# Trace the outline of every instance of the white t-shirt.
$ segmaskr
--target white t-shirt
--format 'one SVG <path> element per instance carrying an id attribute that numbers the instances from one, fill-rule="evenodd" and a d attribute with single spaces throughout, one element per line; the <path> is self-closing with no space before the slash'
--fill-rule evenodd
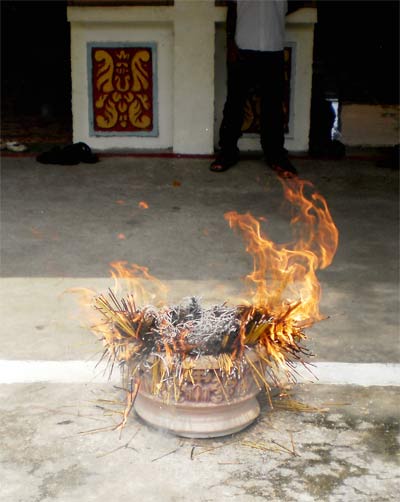
<path id="1" fill-rule="evenodd" d="M 283 50 L 285 33 L 285 17 L 287 10 L 287 0 L 237 0 L 237 17 L 235 39 L 237 46 L 241 49 L 261 51 L 279 51 Z"/>

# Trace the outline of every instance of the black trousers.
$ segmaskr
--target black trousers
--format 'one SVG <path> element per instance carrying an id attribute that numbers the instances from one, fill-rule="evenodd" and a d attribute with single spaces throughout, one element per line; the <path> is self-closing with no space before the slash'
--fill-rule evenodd
<path id="1" fill-rule="evenodd" d="M 220 129 L 219 143 L 223 155 L 229 157 L 237 155 L 237 141 L 242 134 L 241 129 L 244 116 L 244 108 L 249 89 L 256 86 L 260 89 L 261 111 L 260 138 L 263 151 L 267 161 L 273 160 L 280 157 L 284 152 L 284 122 L 283 107 L 284 85 L 284 66 L 283 51 L 273 52 L 267 52 L 244 50 L 239 50 L 239 58 L 234 62 L 228 63 L 227 97 L 223 112 L 223 118 Z"/>

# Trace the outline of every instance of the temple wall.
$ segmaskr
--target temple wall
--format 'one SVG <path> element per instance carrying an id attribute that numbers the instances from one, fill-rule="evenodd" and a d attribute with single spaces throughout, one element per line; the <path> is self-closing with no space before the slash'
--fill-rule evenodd
<path id="1" fill-rule="evenodd" d="M 68 18 L 71 28 L 73 142 L 84 141 L 97 150 L 131 149 L 152 150 L 169 149 L 178 154 L 209 154 L 214 151 L 226 90 L 226 76 L 224 24 L 226 16 L 226 8 L 205 0 L 175 0 L 174 5 L 120 6 L 114 7 L 97 5 L 85 6 L 76 5 L 68 7 Z M 307 151 L 310 117 L 313 39 L 313 30 L 316 19 L 316 10 L 308 8 L 292 13 L 287 19 L 287 43 L 292 49 L 291 67 L 289 128 L 285 145 L 289 151 Z M 245 134 L 239 145 L 242 150 L 256 150 L 260 149 L 258 134 Z"/>

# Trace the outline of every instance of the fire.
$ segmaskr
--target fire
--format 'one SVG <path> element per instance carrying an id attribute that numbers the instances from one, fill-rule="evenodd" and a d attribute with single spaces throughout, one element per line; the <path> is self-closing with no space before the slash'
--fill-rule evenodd
<path id="1" fill-rule="evenodd" d="M 291 308 L 290 319 L 305 326 L 322 319 L 319 308 L 321 290 L 316 271 L 327 267 L 332 261 L 338 245 L 338 230 L 334 223 L 325 199 L 315 191 L 311 182 L 296 178 L 284 179 L 280 178 L 285 197 L 296 211 L 291 220 L 293 238 L 291 242 L 280 244 L 273 242 L 261 229 L 260 222 L 249 213 L 241 215 L 233 211 L 224 214 L 231 228 L 236 227 L 241 230 L 247 245 L 247 250 L 253 257 L 253 270 L 247 277 L 249 303 L 257 309 L 265 310 L 277 316 Z"/>
<path id="2" fill-rule="evenodd" d="M 150 304 L 158 306 L 165 305 L 168 291 L 167 286 L 158 279 L 150 274 L 148 268 L 140 266 L 136 264 L 130 264 L 126 261 L 116 261 L 110 263 L 111 271 L 110 269 L 111 276 L 114 280 L 113 294 L 121 296 L 125 295 L 134 298 L 136 305 L 146 305 Z"/>
<path id="3" fill-rule="evenodd" d="M 144 209 L 148 209 L 149 207 L 148 203 L 144 201 L 140 201 L 138 205 L 139 208 Z"/>
<path id="4" fill-rule="evenodd" d="M 193 372 L 195 360 L 209 358 L 216 362 L 212 368 L 227 400 L 224 384 L 231 379 L 240 379 L 246 372 L 250 372 L 257 387 L 269 391 L 271 382 L 279 387 L 282 370 L 290 381 L 295 381 L 294 367 L 309 351 L 302 345 L 306 338 L 303 329 L 322 319 L 319 308 L 321 290 L 316 271 L 325 268 L 332 262 L 338 243 L 338 233 L 325 200 L 314 188 L 311 182 L 296 178 L 280 179 L 285 197 L 293 209 L 291 224 L 293 239 L 286 243 L 276 243 L 261 231 L 261 222 L 266 223 L 264 218 L 256 218 L 249 213 L 241 215 L 234 211 L 224 214 L 231 228 L 239 228 L 247 244 L 246 250 L 253 256 L 253 271 L 245 278 L 248 286 L 247 299 L 241 305 L 229 306 L 225 304 L 204 308 L 196 298 L 191 298 L 189 304 L 167 305 L 168 289 L 160 280 L 150 274 L 148 268 L 122 261 L 111 262 L 111 274 L 116 284 L 108 295 L 87 295 L 96 313 L 101 316 L 101 322 L 92 326 L 92 331 L 101 337 L 111 365 L 117 362 L 124 367 L 135 386 L 128 394 L 127 411 L 132 406 L 141 381 L 151 378 L 150 392 L 163 399 L 178 401 L 181 390 L 195 387 Z"/>

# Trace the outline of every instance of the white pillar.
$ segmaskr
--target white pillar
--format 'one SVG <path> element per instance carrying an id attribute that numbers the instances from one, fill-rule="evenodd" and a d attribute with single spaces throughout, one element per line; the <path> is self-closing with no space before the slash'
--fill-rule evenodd
<path id="1" fill-rule="evenodd" d="M 174 25 L 174 63 L 173 86 L 174 90 L 173 103 L 173 149 L 175 153 L 198 154 L 208 154 L 213 152 L 214 95 L 214 63 L 215 41 L 215 9 L 214 2 L 209 0 L 175 0 Z"/>
<path id="2" fill-rule="evenodd" d="M 295 58 L 291 83 L 293 96 L 292 103 L 292 111 L 293 117 L 290 131 L 285 144 L 288 149 L 294 151 L 307 151 L 309 143 L 310 119 L 312 87 L 312 69 L 313 59 L 314 25 L 317 20 L 317 11 L 313 8 L 305 8 L 294 12 L 287 17 L 287 41 L 295 43 Z"/>

